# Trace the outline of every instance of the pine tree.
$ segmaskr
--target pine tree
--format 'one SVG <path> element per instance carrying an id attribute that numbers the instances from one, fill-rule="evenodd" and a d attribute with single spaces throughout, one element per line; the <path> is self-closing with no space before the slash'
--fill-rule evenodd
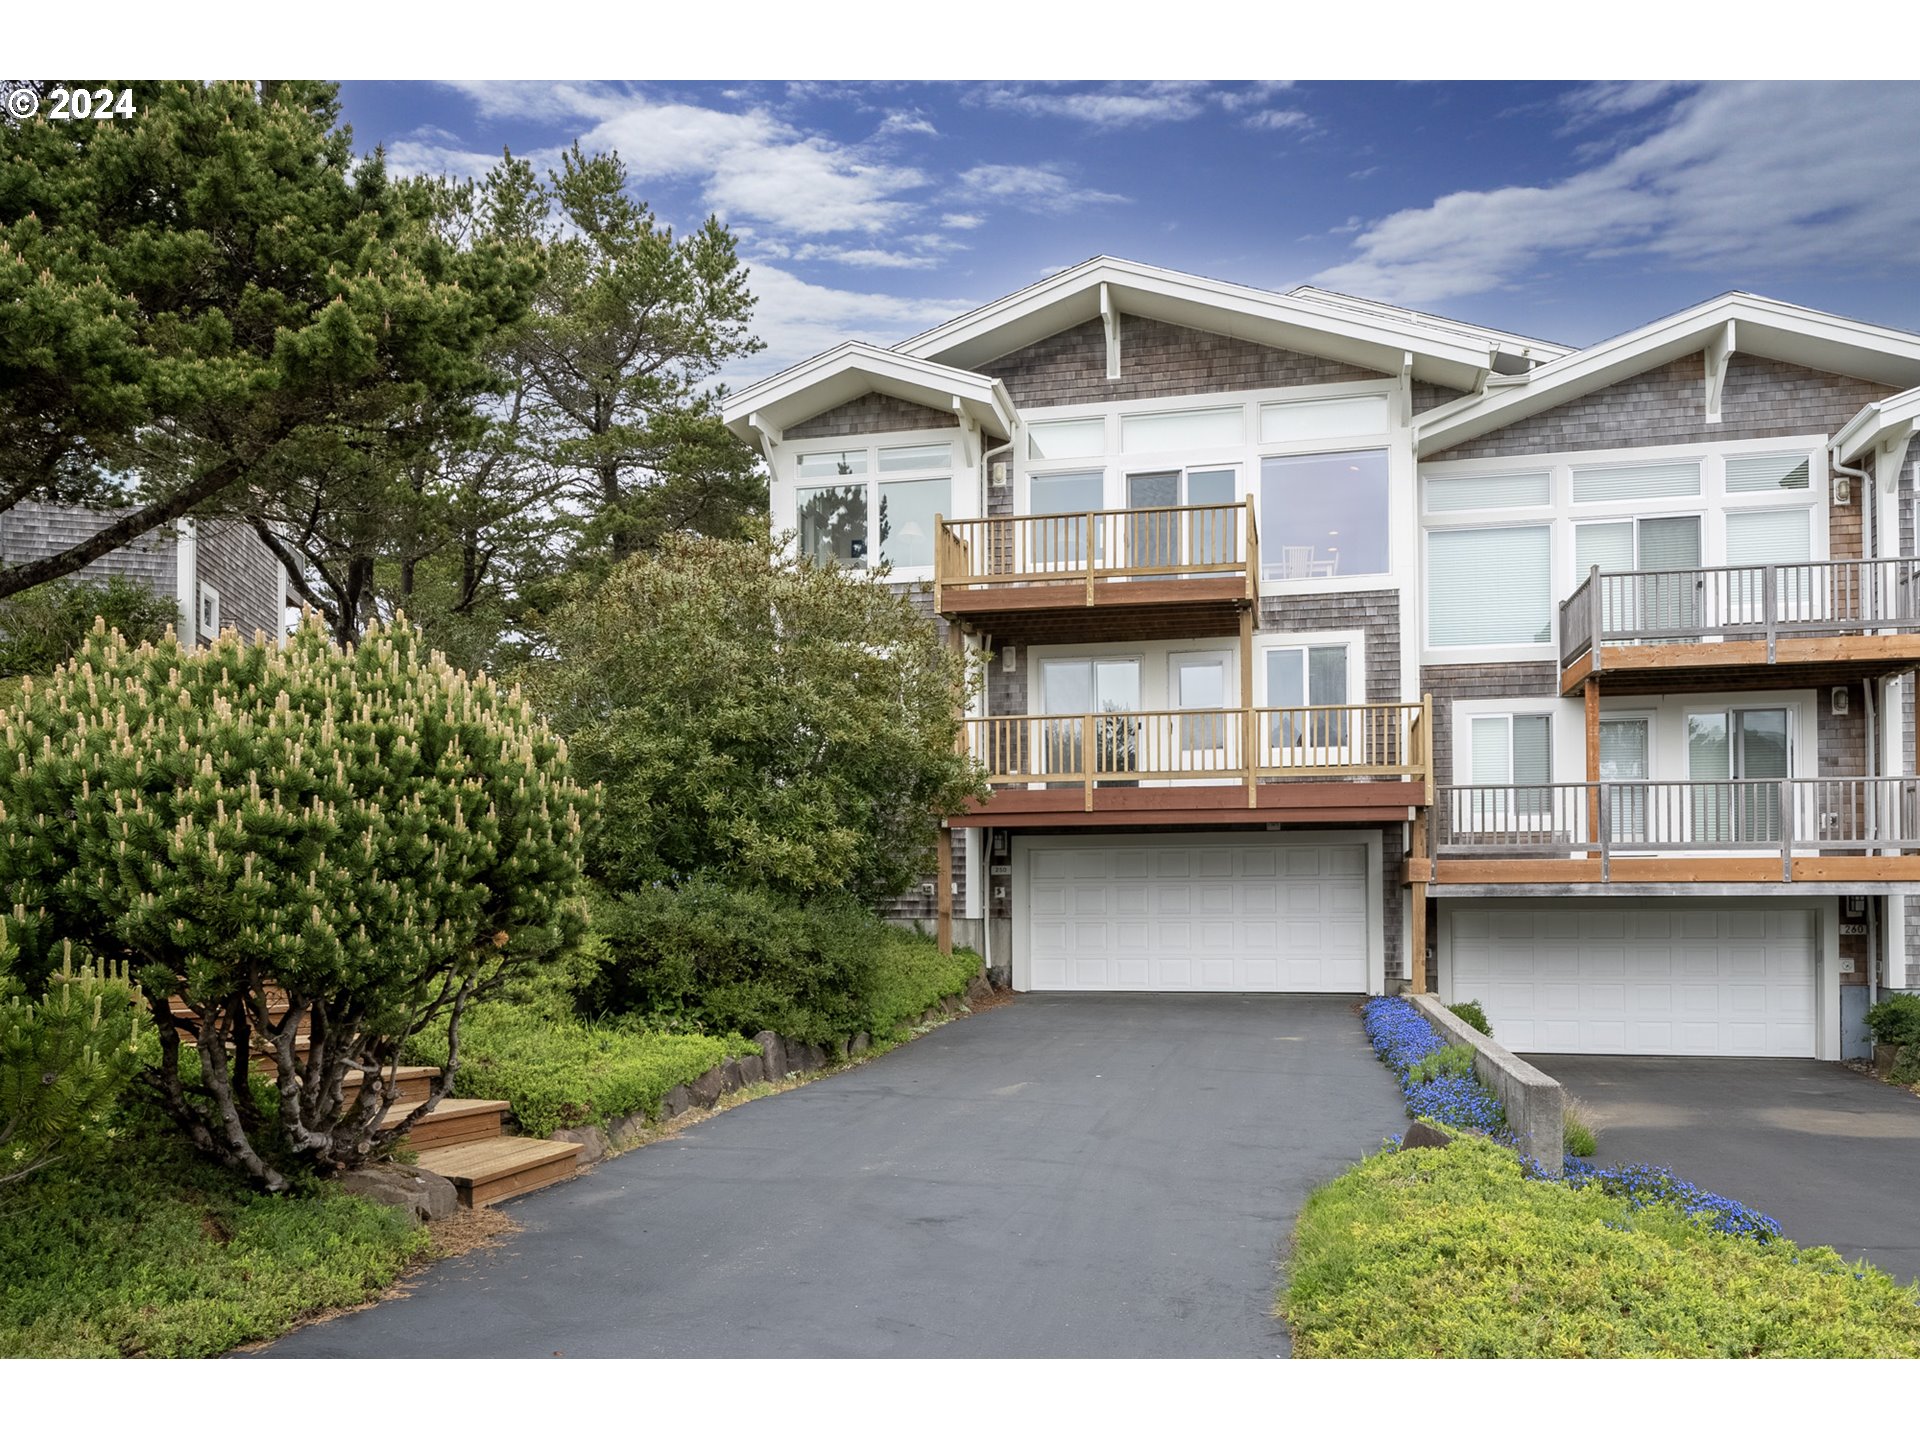
<path id="1" fill-rule="evenodd" d="M 342 651 L 312 615 L 286 644 L 243 643 L 230 632 L 209 648 L 186 651 L 173 639 L 132 647 L 100 625 L 74 659 L 0 715 L 0 747 L 15 760 L 0 777 L 0 904 L 20 907 L 21 976 L 30 987 L 53 966 L 52 936 L 72 937 L 130 971 L 157 1017 L 182 998 L 195 1057 L 173 1023 L 159 1024 L 160 1062 L 148 1076 L 161 1104 L 199 1148 L 276 1192 L 291 1183 L 282 1157 L 323 1173 L 358 1165 L 377 1152 L 397 1088 L 387 1076 L 407 1038 L 431 1024 L 445 1030 L 450 1060 L 430 1096 L 384 1138 L 394 1140 L 449 1091 L 458 1062 L 459 1017 L 474 999 L 563 951 L 581 934 L 580 853 L 593 798 L 572 780 L 566 752 L 517 693 L 449 667 L 402 619 Z M 247 1076 L 256 1065 L 272 1071 L 272 1106 L 257 1107 Z"/>

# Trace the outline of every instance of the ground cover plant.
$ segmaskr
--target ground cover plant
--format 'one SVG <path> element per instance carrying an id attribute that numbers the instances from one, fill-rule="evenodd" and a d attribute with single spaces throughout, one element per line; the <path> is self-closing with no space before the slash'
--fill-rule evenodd
<path id="1" fill-rule="evenodd" d="M 1802 1249 L 1780 1238 L 1759 1246 L 1695 1218 L 1662 1180 L 1630 1193 L 1604 1183 L 1547 1184 L 1530 1177 L 1514 1153 L 1483 1137 L 1463 1136 L 1444 1149 L 1383 1150 L 1312 1195 L 1297 1225 L 1282 1304 L 1297 1355 L 1311 1357 L 1920 1356 L 1920 1291 L 1825 1248 Z"/>
<path id="2" fill-rule="evenodd" d="M 1920 1082 L 1920 994 L 1890 994 L 1868 1010 L 1865 1017 L 1876 1044 L 1896 1047 L 1898 1051 L 1894 1065 L 1888 1077 L 1894 1084 L 1913 1085 Z"/>
<path id="3" fill-rule="evenodd" d="M 0 1191 L 0 1356 L 213 1356 L 249 1341 L 276 1335 L 312 1311 L 367 1301 L 429 1250 L 431 1240 L 403 1211 L 347 1195 L 328 1182 L 304 1179 L 283 1195 L 263 1195 L 243 1177 L 201 1156 L 137 1097 L 108 1126 L 60 1162 Z"/>

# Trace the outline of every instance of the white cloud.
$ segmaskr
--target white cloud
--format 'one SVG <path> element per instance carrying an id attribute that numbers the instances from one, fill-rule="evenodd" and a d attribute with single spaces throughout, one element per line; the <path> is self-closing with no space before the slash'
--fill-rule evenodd
<path id="1" fill-rule="evenodd" d="M 852 338 L 889 346 L 973 308 L 979 302 L 961 298 L 919 298 L 835 288 L 805 281 L 783 267 L 758 262 L 751 264 L 747 283 L 758 299 L 754 320 L 755 332 L 767 343 L 767 349 L 728 371 L 725 380 L 736 388 L 747 381 L 775 372 Z"/>
<path id="2" fill-rule="evenodd" d="M 1062 90 L 1021 86 L 991 86 L 968 97 L 975 103 L 1008 110 L 1034 118 L 1060 118 L 1103 128 L 1183 121 L 1199 116 L 1206 107 L 1206 86 L 1195 82 L 1160 82 L 1136 88 L 1106 87 L 1089 90 Z"/>
<path id="3" fill-rule="evenodd" d="M 1569 129 L 1592 123 L 1638 113 L 1658 104 L 1688 87 L 1681 82 L 1665 81 L 1633 81 L 1629 82 L 1599 82 L 1578 87 L 1560 97 L 1560 106 L 1569 116 Z"/>
<path id="4" fill-rule="evenodd" d="M 1263 105 L 1274 96 L 1292 88 L 1296 82 L 1289 80 L 1276 81 L 1253 81 L 1243 86 L 1219 91 L 1215 98 L 1228 113 L 1237 113 L 1243 110 Z"/>
<path id="5" fill-rule="evenodd" d="M 969 213 L 947 213 L 942 216 L 940 222 L 945 228 L 964 230 L 972 230 L 986 223 L 985 217 L 977 214 Z"/>
<path id="6" fill-rule="evenodd" d="M 800 234 L 882 231 L 908 220 L 919 207 L 909 194 L 928 183 L 917 169 L 886 163 L 855 146 L 801 131 L 762 108 L 733 111 L 653 97 L 618 87 L 487 82 L 460 86 L 488 114 L 576 122 L 582 126 L 580 141 L 586 151 L 617 149 L 636 183 L 663 178 L 697 183 L 706 202 L 726 220 L 757 220 Z"/>
<path id="7" fill-rule="evenodd" d="M 875 133 L 879 136 L 902 135 L 921 135 L 935 138 L 941 133 L 923 111 L 890 111 Z"/>
<path id="8" fill-rule="evenodd" d="M 1079 188 L 1063 170 L 1053 165 L 1028 166 L 1005 164 L 986 164 L 970 168 L 959 176 L 963 193 L 970 199 L 1007 204 L 1035 211 L 1060 213 L 1091 204 L 1125 202 L 1128 197 L 1096 190 Z"/>
<path id="9" fill-rule="evenodd" d="M 1911 139 L 1920 129 L 1920 90 L 1898 85 L 1741 84 L 1708 87 L 1680 99 L 1658 130 L 1607 159 L 1550 184 L 1447 194 L 1423 209 L 1402 210 L 1371 225 L 1354 241 L 1355 258 L 1313 277 L 1323 286 L 1405 303 L 1426 304 L 1524 283 L 1553 263 L 1632 256 L 1669 268 L 1734 266 L 1754 277 L 1837 266 L 1911 271 L 1915 267 L 1914 234 L 1920 233 L 1920 165 Z M 1598 101 L 1604 104 L 1655 103 L 1633 95 Z"/>
<path id="10" fill-rule="evenodd" d="M 1247 116 L 1242 123 L 1251 128 L 1278 130 L 1309 130 L 1315 127 L 1315 122 L 1307 112 L 1296 109 L 1269 109 L 1255 112 Z"/>

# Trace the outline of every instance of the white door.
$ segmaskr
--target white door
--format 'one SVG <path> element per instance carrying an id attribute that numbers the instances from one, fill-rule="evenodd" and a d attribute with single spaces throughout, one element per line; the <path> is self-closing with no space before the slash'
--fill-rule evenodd
<path id="1" fill-rule="evenodd" d="M 1662 908 L 1624 901 L 1607 907 L 1532 909 L 1449 904 L 1444 911 L 1450 939 L 1447 999 L 1481 1001 L 1498 1041 L 1515 1052 L 1672 1055 L 1811 1056 L 1816 1055 L 1815 914 L 1808 910 Z"/>
<path id="2" fill-rule="evenodd" d="M 1367 853 L 1363 844 L 1105 844 L 1039 838 L 1017 843 L 1025 862 L 1025 988 L 1040 990 L 1287 992 L 1363 993 L 1366 989 L 1369 923 Z"/>

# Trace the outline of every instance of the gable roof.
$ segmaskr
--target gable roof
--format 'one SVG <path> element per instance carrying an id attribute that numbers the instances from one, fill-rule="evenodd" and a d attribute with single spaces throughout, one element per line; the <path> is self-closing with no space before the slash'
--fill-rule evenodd
<path id="1" fill-rule="evenodd" d="M 1872 450 L 1877 456 L 1891 456 L 1897 461 L 1903 458 L 1908 442 L 1920 426 L 1920 388 L 1914 388 L 1866 405 L 1833 436 L 1833 448 L 1842 464 L 1849 464 Z"/>
<path id="2" fill-rule="evenodd" d="M 1300 285 L 1287 292 L 1289 296 L 1316 301 L 1377 318 L 1389 318 L 1488 345 L 1513 360 L 1526 362 L 1514 366 L 1515 371 L 1572 353 L 1576 347 L 1478 325 L 1473 323 L 1309 285 Z"/>
<path id="3" fill-rule="evenodd" d="M 1920 336 L 1742 292 L 1730 292 L 1642 327 L 1561 356 L 1523 374 L 1493 376 L 1482 391 L 1424 413 L 1415 419 L 1416 452 L 1431 455 L 1681 357 L 1706 351 L 1723 366 L 1728 353 L 1748 354 L 1900 387 L 1920 385 Z"/>
<path id="4" fill-rule="evenodd" d="M 1324 356 L 1395 376 L 1410 355 L 1415 378 L 1462 389 L 1473 388 L 1495 367 L 1497 345 L 1468 327 L 1426 323 L 1409 312 L 1362 308 L 1321 295 L 1283 294 L 1099 255 L 912 338 L 895 347 L 900 353 L 970 369 L 1111 311 L 1164 321 L 1269 346 Z"/>
<path id="5" fill-rule="evenodd" d="M 757 443 L 759 432 L 777 440 L 779 431 L 873 391 L 944 412 L 958 413 L 964 422 L 1003 438 L 1012 436 L 1015 409 L 1003 385 L 996 379 L 858 341 L 848 341 L 726 397 L 721 415 L 728 428 L 749 444 Z"/>

